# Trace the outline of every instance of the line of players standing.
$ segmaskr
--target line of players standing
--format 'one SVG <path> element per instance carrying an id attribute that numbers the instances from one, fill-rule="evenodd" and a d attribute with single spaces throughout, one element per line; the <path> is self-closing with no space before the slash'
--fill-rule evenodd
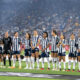
<path id="1" fill-rule="evenodd" d="M 78 59 L 78 68 L 79 68 L 78 72 L 80 72 L 80 33 L 79 35 L 77 39 L 76 39 L 74 34 L 73 33 L 70 35 L 70 39 L 68 40 L 66 40 L 64 35 L 61 32 L 60 38 L 57 34 L 56 30 L 52 30 L 51 35 L 53 36 L 49 39 L 48 33 L 45 30 L 42 35 L 43 36 L 39 36 L 38 33 L 38 32 L 39 31 L 35 30 L 34 29 L 33 34 L 32 36 L 31 34 L 27 32 L 25 36 L 24 45 L 25 43 L 25 53 L 26 63 L 26 67 L 23 69 L 34 69 L 35 67 L 35 58 L 36 56 L 37 68 L 38 69 L 40 68 L 39 63 L 39 57 L 40 55 L 42 59 L 41 63 L 42 61 L 42 66 L 41 70 L 44 70 L 44 58 L 46 57 L 48 65 L 47 71 L 48 70 L 50 70 L 50 66 L 49 55 L 50 54 L 49 47 L 51 44 L 51 53 L 52 61 L 53 69 L 51 70 L 58 70 L 58 68 L 61 72 L 62 68 L 61 65 L 61 60 L 63 60 L 63 63 L 64 67 L 63 71 L 71 71 L 71 60 L 73 59 L 73 69 L 72 71 L 75 71 L 76 61 L 77 57 Z M 16 59 L 16 55 L 18 57 L 19 65 L 19 69 L 21 69 L 21 65 L 20 50 L 21 40 L 18 34 L 18 32 L 15 32 L 13 38 L 11 38 L 8 34 L 8 32 L 6 32 L 3 38 L 4 39 L 0 39 L 0 58 L 1 64 L 0 68 L 1 67 L 5 68 L 6 66 L 6 56 L 8 56 L 9 62 L 9 67 L 7 68 L 13 68 L 11 69 L 15 68 Z M 68 70 L 66 70 L 66 59 L 65 61 L 66 52 L 65 47 L 67 43 L 69 46 L 69 55 Z M 13 56 L 13 66 L 11 66 L 11 56 Z M 39 49 L 39 45 L 41 45 L 41 54 L 39 54 L 40 50 Z"/>

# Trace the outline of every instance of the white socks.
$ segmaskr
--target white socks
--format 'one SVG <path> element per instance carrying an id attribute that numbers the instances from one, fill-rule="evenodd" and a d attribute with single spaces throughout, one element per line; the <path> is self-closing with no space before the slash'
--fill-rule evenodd
<path id="1" fill-rule="evenodd" d="M 59 59 L 58 58 L 52 58 L 53 69 L 55 69 L 55 64 L 56 64 L 56 67 L 58 69 L 58 65 L 59 65 Z M 57 62 L 55 63 L 55 62 Z"/>
<path id="2" fill-rule="evenodd" d="M 50 68 L 49 56 L 48 58 L 47 56 L 48 68 Z"/>
<path id="3" fill-rule="evenodd" d="M 16 59 L 17 58 L 13 58 L 13 67 L 15 67 Z"/>
<path id="4" fill-rule="evenodd" d="M 34 70 L 35 59 L 36 58 L 32 57 L 32 67 Z"/>
<path id="5" fill-rule="evenodd" d="M 39 58 L 36 59 L 37 63 L 37 68 L 39 68 Z"/>
<path id="6" fill-rule="evenodd" d="M 31 69 L 31 57 L 29 57 L 29 61 L 30 67 Z"/>
<path id="7" fill-rule="evenodd" d="M 61 62 L 59 62 L 59 69 L 61 69 Z"/>
<path id="8" fill-rule="evenodd" d="M 68 69 L 71 69 L 71 61 L 69 61 L 68 64 Z"/>
<path id="9" fill-rule="evenodd" d="M 52 60 L 53 69 L 55 69 L 55 61 L 53 57 Z"/>
<path id="10" fill-rule="evenodd" d="M 26 68 L 28 68 L 28 58 L 26 58 Z"/>
<path id="11" fill-rule="evenodd" d="M 73 69 L 75 70 L 76 61 L 74 59 L 73 62 Z"/>
<path id="12" fill-rule="evenodd" d="M 80 71 L 80 62 L 78 62 L 78 67 Z"/>
<path id="13" fill-rule="evenodd" d="M 21 67 L 21 58 L 19 58 L 19 67 Z"/>
<path id="14" fill-rule="evenodd" d="M 42 68 L 44 68 L 44 58 L 42 58 Z"/>
<path id="15" fill-rule="evenodd" d="M 66 68 L 66 63 L 64 62 L 63 61 L 64 65 L 64 71 Z"/>
<path id="16" fill-rule="evenodd" d="M 16 59 L 17 58 L 13 58 L 13 67 L 15 67 Z M 19 57 L 19 67 L 21 67 L 21 59 Z"/>

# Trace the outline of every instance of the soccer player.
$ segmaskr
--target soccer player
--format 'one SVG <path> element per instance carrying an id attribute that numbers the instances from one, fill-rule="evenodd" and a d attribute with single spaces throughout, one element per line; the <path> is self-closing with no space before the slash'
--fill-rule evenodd
<path id="1" fill-rule="evenodd" d="M 12 42 L 12 46 L 13 54 L 13 64 L 12 68 L 15 68 L 16 58 L 17 55 L 19 62 L 19 69 L 21 69 L 21 64 L 20 51 L 20 47 L 21 41 L 19 37 L 18 32 L 15 32 Z"/>
<path id="2" fill-rule="evenodd" d="M 59 68 L 61 72 L 61 60 L 63 60 L 64 66 L 64 70 L 63 71 L 67 70 L 66 69 L 65 56 L 66 56 L 65 52 L 66 54 L 65 48 L 65 44 L 66 44 L 64 35 L 62 34 L 61 34 L 59 42 L 57 46 L 58 46 L 58 50 L 59 60 Z"/>
<path id="3" fill-rule="evenodd" d="M 71 60 L 73 59 L 73 70 L 72 71 L 75 71 L 76 59 L 76 44 L 75 35 L 73 33 L 70 35 L 69 44 L 69 60 L 68 67 L 68 71 L 71 71 Z"/>
<path id="4" fill-rule="evenodd" d="M 0 64 L 1 62 L 0 66 L 2 69 L 3 65 L 3 58 L 2 60 L 3 57 L 3 53 L 2 55 L 3 49 L 3 43 L 1 37 L 0 39 Z"/>
<path id="5" fill-rule="evenodd" d="M 5 69 L 6 65 L 6 57 L 8 54 L 9 63 L 9 67 L 8 68 L 12 67 L 11 66 L 11 52 L 12 40 L 10 36 L 9 37 L 8 32 L 6 32 L 4 37 L 3 38 L 3 43 L 4 47 L 3 48 L 3 56 L 4 66 Z"/>
<path id="6" fill-rule="evenodd" d="M 79 68 L 78 72 L 80 72 L 80 32 L 79 34 L 77 43 L 77 47 L 78 57 L 78 68 Z"/>
<path id="7" fill-rule="evenodd" d="M 34 69 L 35 58 L 36 56 L 37 65 L 37 69 L 39 69 L 39 45 L 40 41 L 38 33 L 35 29 L 33 32 L 33 34 L 31 42 L 32 54 L 32 66 L 33 64 L 32 68 Z"/>
<path id="8" fill-rule="evenodd" d="M 54 30 L 53 29 L 51 35 L 52 33 L 51 43 L 50 41 L 51 45 L 51 54 L 53 67 L 53 70 L 57 70 L 58 68 L 58 51 L 57 45 L 59 41 L 57 34 L 58 33 Z M 56 64 L 57 68 L 55 68 L 55 64 L 56 62 L 57 64 Z"/>
<path id="9" fill-rule="evenodd" d="M 26 67 L 23 69 L 29 69 L 27 68 L 31 69 L 32 69 L 31 66 L 31 35 L 28 33 L 26 33 L 25 38 L 25 51 L 26 63 Z M 30 63 L 30 68 L 29 68 L 28 64 Z"/>
<path id="10" fill-rule="evenodd" d="M 50 70 L 50 66 L 49 57 L 49 52 L 47 50 L 50 44 L 49 45 L 48 34 L 47 32 L 43 32 L 43 36 L 40 42 L 41 42 L 42 50 L 42 55 L 41 53 L 42 61 L 42 66 L 41 70 L 44 70 L 44 58 L 46 57 L 48 64 L 48 69 L 46 70 Z"/>

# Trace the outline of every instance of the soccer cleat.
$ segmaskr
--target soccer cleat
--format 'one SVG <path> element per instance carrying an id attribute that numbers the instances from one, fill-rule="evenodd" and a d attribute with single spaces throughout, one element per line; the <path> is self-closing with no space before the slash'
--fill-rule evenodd
<path id="1" fill-rule="evenodd" d="M 6 66 L 1 67 L 4 68 L 6 68 Z"/>
<path id="2" fill-rule="evenodd" d="M 44 68 L 39 69 L 42 70 L 44 70 Z"/>
<path id="3" fill-rule="evenodd" d="M 7 67 L 10 68 L 11 68 L 11 66 Z"/>
<path id="4" fill-rule="evenodd" d="M 66 71 L 66 69 L 63 69 L 63 71 Z"/>
<path id="5" fill-rule="evenodd" d="M 76 71 L 79 72 L 80 72 L 80 70 Z"/>
<path id="6" fill-rule="evenodd" d="M 55 71 L 54 67 L 52 70 Z"/>
<path id="7" fill-rule="evenodd" d="M 69 69 L 65 71 L 69 72 L 72 70 Z"/>
<path id="8" fill-rule="evenodd" d="M 32 69 L 32 67 L 28 68 L 31 69 Z"/>
<path id="9" fill-rule="evenodd" d="M 76 71 L 74 70 L 73 68 L 72 72 Z"/>
<path id="10" fill-rule="evenodd" d="M 26 69 L 28 69 L 28 67 L 23 68 Z"/>
<path id="11" fill-rule="evenodd" d="M 21 69 L 21 66 L 19 66 L 19 69 Z"/>
<path id="12" fill-rule="evenodd" d="M 47 70 L 50 70 L 50 68 L 47 68 Z"/>
<path id="13" fill-rule="evenodd" d="M 15 69 L 14 65 L 13 67 L 12 65 L 11 69 Z"/>

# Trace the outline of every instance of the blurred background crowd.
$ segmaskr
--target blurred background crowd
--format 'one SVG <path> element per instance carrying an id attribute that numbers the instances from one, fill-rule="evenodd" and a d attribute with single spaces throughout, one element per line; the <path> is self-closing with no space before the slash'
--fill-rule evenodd
<path id="1" fill-rule="evenodd" d="M 5 32 L 5 31 L 9 31 L 9 34 L 12 35 L 16 31 L 18 31 L 20 36 L 23 38 L 25 34 L 27 31 L 31 33 L 34 29 L 37 29 L 40 35 L 41 33 L 42 35 L 43 30 L 45 30 L 50 34 L 48 35 L 52 34 L 50 33 L 52 29 L 56 29 L 59 35 L 62 31 L 65 34 L 66 38 L 70 38 L 69 37 L 72 32 L 77 36 L 78 33 L 80 28 L 80 0 L 0 0 L 0 33 L 1 37 Z"/>

